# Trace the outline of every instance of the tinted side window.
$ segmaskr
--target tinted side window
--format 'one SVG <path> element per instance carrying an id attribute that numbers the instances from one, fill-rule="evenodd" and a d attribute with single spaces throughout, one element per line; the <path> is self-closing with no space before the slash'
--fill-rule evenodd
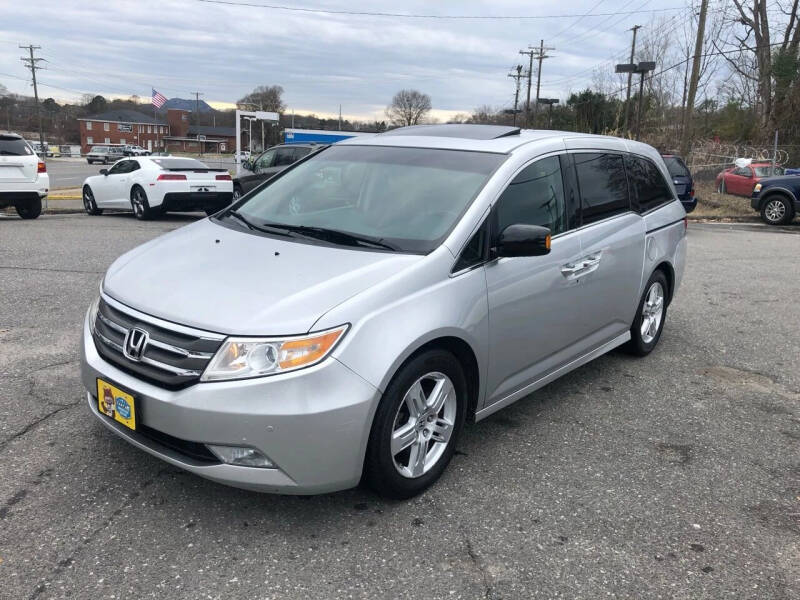
<path id="1" fill-rule="evenodd" d="M 582 202 L 582 221 L 584 225 L 610 217 L 628 211 L 630 207 L 627 181 L 622 156 L 618 154 L 592 153 L 578 153 L 573 155 Z"/>
<path id="2" fill-rule="evenodd" d="M 488 228 L 486 220 L 476 233 L 472 237 L 463 250 L 458 260 L 451 271 L 457 272 L 484 262 L 488 236 Z"/>
<path id="3" fill-rule="evenodd" d="M 506 227 L 513 224 L 528 224 L 549 227 L 553 236 L 567 230 L 564 190 L 559 157 L 549 157 L 537 161 L 528 166 L 514 178 L 498 200 L 496 212 L 497 232 L 501 231 Z"/>
<path id="4" fill-rule="evenodd" d="M 295 161 L 300 159 L 304 157 L 310 153 L 311 149 L 306 147 L 303 147 L 299 148 L 295 148 L 294 151 L 294 159 Z"/>
<path id="5" fill-rule="evenodd" d="M 646 212 L 673 200 L 671 189 L 656 166 L 650 161 L 642 157 L 632 156 L 628 160 L 628 174 L 630 182 L 633 208 L 640 213 Z"/>
<path id="6" fill-rule="evenodd" d="M 129 169 L 129 161 L 120 161 L 112 166 L 108 173 L 110 175 L 127 173 Z"/>
<path id="7" fill-rule="evenodd" d="M 282 148 L 277 150 L 277 151 L 273 167 L 274 166 L 284 166 L 292 164 L 294 161 L 294 149 L 290 148 Z"/>

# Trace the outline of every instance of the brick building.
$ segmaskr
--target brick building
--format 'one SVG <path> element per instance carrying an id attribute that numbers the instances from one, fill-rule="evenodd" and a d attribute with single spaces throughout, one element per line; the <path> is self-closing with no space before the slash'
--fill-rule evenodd
<path id="1" fill-rule="evenodd" d="M 133 110 L 122 109 L 110 111 L 78 119 L 81 143 L 81 153 L 87 153 L 93 145 L 114 144 L 134 144 L 155 152 L 165 150 L 165 137 L 169 136 L 170 130 L 169 123 L 160 118 Z"/>
<path id="2" fill-rule="evenodd" d="M 180 109 L 168 109 L 167 114 L 167 121 L 169 126 L 170 134 L 164 138 L 167 151 L 172 152 L 215 153 L 226 153 L 233 152 L 235 147 L 235 127 L 191 125 L 191 111 Z M 243 148 L 247 143 L 247 133 L 243 132 L 242 141 Z"/>

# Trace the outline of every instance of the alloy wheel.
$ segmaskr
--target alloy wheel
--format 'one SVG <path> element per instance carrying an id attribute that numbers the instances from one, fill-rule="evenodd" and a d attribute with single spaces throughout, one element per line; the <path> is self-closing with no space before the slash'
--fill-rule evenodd
<path id="1" fill-rule="evenodd" d="M 642 309 L 642 317 L 640 329 L 642 340 L 645 344 L 650 344 L 656 337 L 660 328 L 663 316 L 664 308 L 664 289 L 661 282 L 657 281 L 652 284 L 647 293 Z"/>
<path id="2" fill-rule="evenodd" d="M 133 205 L 134 213 L 137 217 L 141 217 L 144 212 L 144 199 L 141 191 L 137 189 L 134 193 L 133 198 Z"/>
<path id="3" fill-rule="evenodd" d="M 83 202 L 85 210 L 89 215 L 94 211 L 94 203 L 93 198 L 91 192 L 86 188 L 83 193 Z"/>
<path id="4" fill-rule="evenodd" d="M 778 223 L 784 219 L 786 212 L 786 208 L 783 202 L 774 198 L 768 202 L 765 207 L 764 212 L 766 219 L 772 223 Z"/>
<path id="5" fill-rule="evenodd" d="M 448 446 L 456 421 L 458 406 L 455 388 L 449 377 L 441 372 L 430 372 L 418 379 L 406 392 L 395 416 L 390 447 L 394 466 L 401 475 L 408 478 L 417 478 L 429 471 L 441 458 Z"/>

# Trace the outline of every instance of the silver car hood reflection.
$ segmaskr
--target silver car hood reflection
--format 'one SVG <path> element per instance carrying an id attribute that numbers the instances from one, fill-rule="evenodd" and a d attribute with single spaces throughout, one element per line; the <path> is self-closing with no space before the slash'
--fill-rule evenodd
<path id="1" fill-rule="evenodd" d="M 104 292 L 126 305 L 163 319 L 211 331 L 234 335 L 287 335 L 307 332 L 324 313 L 339 304 L 421 260 L 422 256 L 309 244 L 237 231 L 205 219 L 147 243 L 121 256 L 108 270 L 103 286 Z"/>

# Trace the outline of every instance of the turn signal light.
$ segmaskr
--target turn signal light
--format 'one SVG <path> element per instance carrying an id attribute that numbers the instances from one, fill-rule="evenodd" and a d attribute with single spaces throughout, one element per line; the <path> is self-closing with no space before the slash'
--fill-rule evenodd
<path id="1" fill-rule="evenodd" d="M 548 234 L 545 239 L 545 246 L 547 250 L 550 250 L 551 248 L 551 236 L 552 235 Z"/>
<path id="2" fill-rule="evenodd" d="M 37 172 L 40 173 L 46 173 L 47 171 L 45 162 L 39 161 L 41 162 L 38 162 Z"/>
<path id="3" fill-rule="evenodd" d="M 220 180 L 231 181 L 232 179 L 230 175 L 231 174 L 219 174 L 221 175 L 216 175 L 215 180 Z"/>
<path id="4" fill-rule="evenodd" d="M 187 180 L 186 175 L 180 174 L 160 174 L 157 179 L 159 181 L 168 181 Z"/>

